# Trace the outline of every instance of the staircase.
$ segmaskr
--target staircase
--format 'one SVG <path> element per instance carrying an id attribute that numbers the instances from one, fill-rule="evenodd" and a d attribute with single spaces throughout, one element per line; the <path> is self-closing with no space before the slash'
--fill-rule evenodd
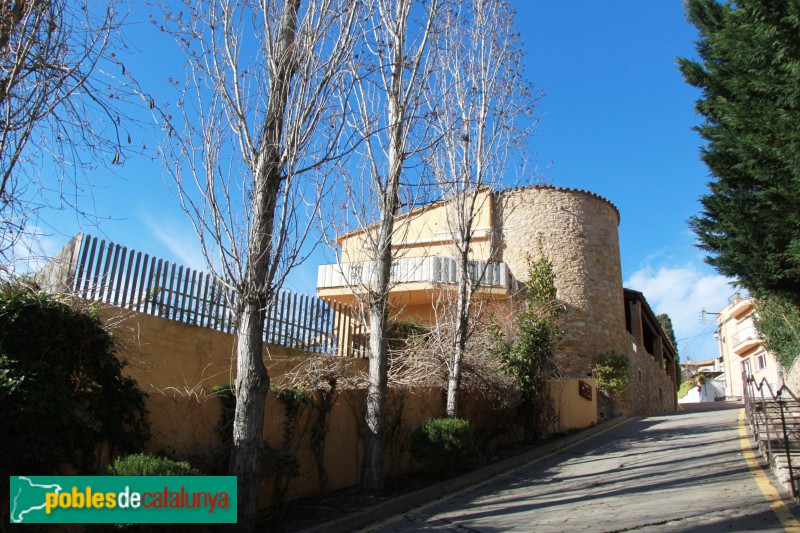
<path id="1" fill-rule="evenodd" d="M 783 386 L 773 392 L 769 383 L 764 380 L 757 384 L 752 376 L 745 376 L 745 392 L 744 396 L 746 413 L 753 436 L 763 457 L 767 459 L 780 483 L 798 500 L 798 481 L 800 481 L 800 402 L 791 390 Z"/>

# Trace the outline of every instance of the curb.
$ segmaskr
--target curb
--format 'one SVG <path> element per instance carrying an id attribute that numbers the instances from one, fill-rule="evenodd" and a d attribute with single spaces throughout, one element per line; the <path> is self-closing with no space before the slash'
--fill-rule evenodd
<path id="1" fill-rule="evenodd" d="M 623 416 L 591 427 L 574 434 L 548 442 L 509 458 L 486 466 L 440 483 L 389 499 L 373 506 L 352 513 L 302 530 L 302 533 L 343 533 L 366 527 L 388 518 L 424 504 L 451 497 L 454 493 L 475 485 L 478 485 L 500 475 L 506 474 L 513 470 L 545 458 L 555 453 L 571 447 L 632 420 L 636 420 L 643 417 L 627 417 Z"/>

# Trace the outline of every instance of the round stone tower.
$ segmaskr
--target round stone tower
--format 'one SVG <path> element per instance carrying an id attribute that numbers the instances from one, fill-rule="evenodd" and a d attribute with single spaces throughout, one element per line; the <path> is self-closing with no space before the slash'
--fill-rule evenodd
<path id="1" fill-rule="evenodd" d="M 588 191 L 548 186 L 536 186 L 504 190 L 495 194 L 495 218 L 497 259 L 506 263 L 514 277 L 520 281 L 528 278 L 527 256 L 536 257 L 541 249 L 552 260 L 556 277 L 557 298 L 567 307 L 563 319 L 563 338 L 556 350 L 556 364 L 565 377 L 585 376 L 590 373 L 593 359 L 598 355 L 613 352 L 626 354 L 625 320 L 618 229 L 620 218 L 618 209 L 608 200 Z"/>

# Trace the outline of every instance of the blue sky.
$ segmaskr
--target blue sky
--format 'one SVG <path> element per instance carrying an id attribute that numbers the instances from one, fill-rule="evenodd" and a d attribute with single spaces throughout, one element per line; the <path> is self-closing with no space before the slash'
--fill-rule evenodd
<path id="1" fill-rule="evenodd" d="M 611 200 L 621 211 L 620 236 L 624 285 L 644 292 L 655 312 L 668 312 L 675 323 L 682 359 L 702 360 L 716 355 L 715 324 L 699 324 L 700 307 L 717 312 L 734 290 L 703 261 L 703 254 L 693 246 L 695 239 L 686 221 L 699 210 L 698 198 L 705 190 L 709 175 L 697 156 L 701 141 L 692 128 L 701 120 L 694 112 L 695 90 L 684 83 L 674 61 L 677 56 L 694 56 L 695 29 L 686 22 L 680 1 L 588 0 L 557 1 L 511 0 L 517 11 L 517 25 L 526 43 L 527 77 L 546 94 L 540 103 L 540 122 L 529 147 L 542 179 L 553 185 L 591 190 Z M 192 230 L 170 189 L 160 162 L 135 157 L 113 172 L 100 168 L 89 177 L 95 185 L 83 204 L 103 218 L 97 227 L 83 226 L 68 212 L 47 211 L 39 222 L 46 251 L 55 251 L 75 232 L 84 230 L 119 243 L 202 269 L 203 261 Z M 128 19 L 127 39 L 132 49 L 122 59 L 147 90 L 165 102 L 173 97 L 166 79 L 183 76 L 182 59 L 175 53 L 174 45 L 148 22 L 147 11 L 137 4 Z M 314 293 L 317 261 L 313 259 L 290 277 L 289 288 L 306 293 Z M 158 142 L 156 131 L 134 131 L 134 141 L 152 146 Z"/>

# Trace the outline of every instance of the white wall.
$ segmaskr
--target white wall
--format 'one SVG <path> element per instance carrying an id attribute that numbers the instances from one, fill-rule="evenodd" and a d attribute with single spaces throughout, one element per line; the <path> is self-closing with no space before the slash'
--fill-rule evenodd
<path id="1" fill-rule="evenodd" d="M 712 402 L 716 401 L 716 397 L 725 397 L 725 384 L 724 380 L 717 381 L 707 380 L 704 384 L 699 385 L 700 391 L 698 391 L 698 386 L 691 389 L 684 398 L 679 399 L 679 404 L 690 403 L 699 403 Z"/>

